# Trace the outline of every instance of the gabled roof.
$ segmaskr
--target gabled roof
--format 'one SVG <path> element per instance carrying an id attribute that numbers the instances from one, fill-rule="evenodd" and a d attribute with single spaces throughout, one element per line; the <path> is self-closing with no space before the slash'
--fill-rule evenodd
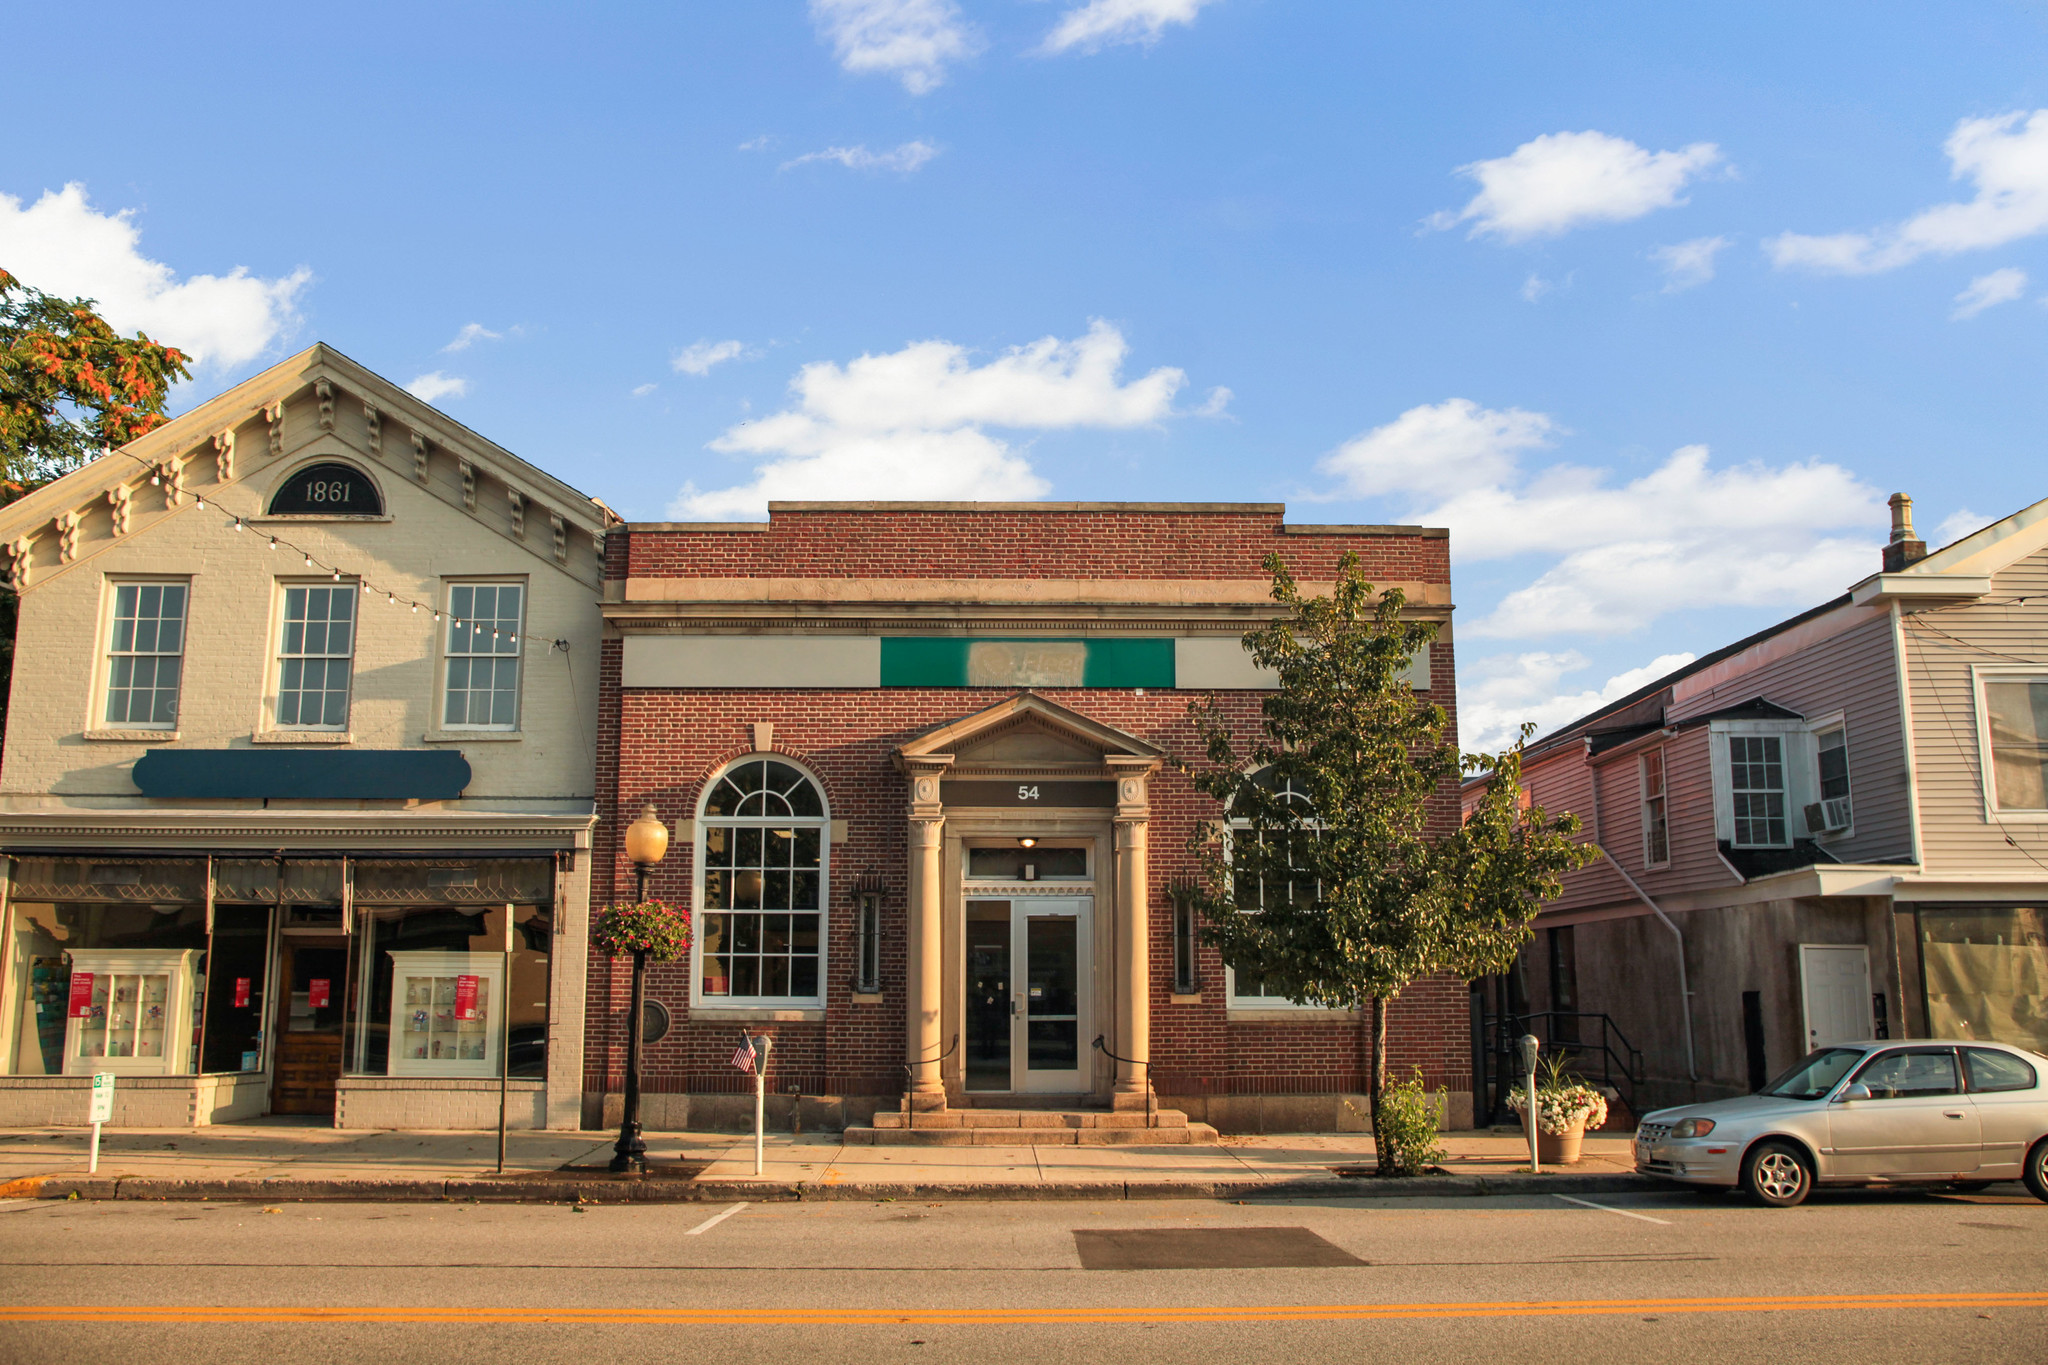
<path id="1" fill-rule="evenodd" d="M 0 510 L 0 542 L 9 551 L 17 587 L 24 586 L 37 563 L 69 564 L 78 554 L 78 529 L 89 516 L 111 517 L 111 541 L 127 535 L 131 506 L 154 475 L 164 486 L 164 511 L 176 511 L 187 496 L 198 501 L 337 441 L 368 464 L 395 472 L 541 556 L 586 579 L 601 579 L 604 530 L 620 520 L 608 508 L 471 430 L 324 344 L 316 344 Z"/>
<path id="2" fill-rule="evenodd" d="M 1020 749 L 1016 756 L 1037 765 L 1049 763 L 1079 766 L 1149 769 L 1164 759 L 1164 751 L 1134 736 L 1027 691 L 965 717 L 940 726 L 898 747 L 898 767 L 950 766 L 956 758 L 971 759 L 973 750 L 984 749 L 1003 740 L 1035 735 L 1068 752 L 1031 753 Z"/>
<path id="3" fill-rule="evenodd" d="M 1979 597 L 1990 592 L 1992 576 L 2048 546 L 2048 499 L 2041 500 L 1932 552 L 1896 572 L 1878 573 L 1853 586 L 1850 593 L 1855 602 Z"/>

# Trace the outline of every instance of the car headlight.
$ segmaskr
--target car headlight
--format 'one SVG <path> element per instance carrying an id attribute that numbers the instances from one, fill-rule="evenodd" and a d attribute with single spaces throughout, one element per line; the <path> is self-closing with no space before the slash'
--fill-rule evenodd
<path id="1" fill-rule="evenodd" d="M 1671 1131 L 1671 1137 L 1678 1139 L 1688 1139 L 1708 1136 L 1717 1127 L 1714 1120 L 1694 1117 L 1680 1120 Z"/>

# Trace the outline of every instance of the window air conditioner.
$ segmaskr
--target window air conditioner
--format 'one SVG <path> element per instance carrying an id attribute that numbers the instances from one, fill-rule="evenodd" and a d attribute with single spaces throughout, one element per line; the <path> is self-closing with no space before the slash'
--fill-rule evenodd
<path id="1" fill-rule="evenodd" d="M 1835 833 L 1848 829 L 1851 823 L 1851 807 L 1849 798 L 1843 796 L 1805 805 L 1805 815 L 1809 834 Z"/>

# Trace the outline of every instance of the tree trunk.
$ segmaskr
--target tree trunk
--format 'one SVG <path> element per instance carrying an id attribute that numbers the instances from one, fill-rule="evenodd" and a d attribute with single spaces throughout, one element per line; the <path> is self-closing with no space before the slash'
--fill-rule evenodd
<path id="1" fill-rule="evenodd" d="M 1383 1128 L 1381 1103 L 1386 1077 L 1386 1024 L 1388 1001 L 1376 996 L 1370 999 L 1367 1069 L 1367 1088 L 1372 1120 L 1377 1173 L 1382 1176 L 1390 1176 L 1396 1173 L 1394 1154 Z"/>

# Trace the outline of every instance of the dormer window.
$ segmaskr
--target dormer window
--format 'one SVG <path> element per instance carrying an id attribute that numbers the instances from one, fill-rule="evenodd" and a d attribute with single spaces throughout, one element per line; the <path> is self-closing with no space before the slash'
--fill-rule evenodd
<path id="1" fill-rule="evenodd" d="M 1734 819 L 1734 844 L 1739 847 L 1781 847 L 1787 845 L 1785 768 L 1782 735 L 1728 735 L 1730 784 Z"/>

